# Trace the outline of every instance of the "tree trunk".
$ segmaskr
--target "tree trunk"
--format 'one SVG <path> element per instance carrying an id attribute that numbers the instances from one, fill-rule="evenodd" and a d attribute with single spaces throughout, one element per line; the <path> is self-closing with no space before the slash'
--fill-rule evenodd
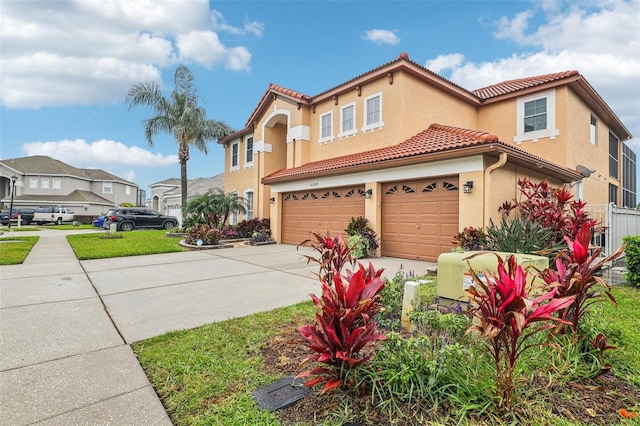
<path id="1" fill-rule="evenodd" d="M 185 212 L 187 201 L 187 162 L 189 158 L 189 148 L 187 143 L 181 143 L 179 150 L 179 158 L 181 174 L 181 204 L 182 224 L 184 221 Z"/>

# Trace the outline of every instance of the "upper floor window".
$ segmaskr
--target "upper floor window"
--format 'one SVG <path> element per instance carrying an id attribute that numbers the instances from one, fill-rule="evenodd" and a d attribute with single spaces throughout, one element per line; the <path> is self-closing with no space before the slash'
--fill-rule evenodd
<path id="1" fill-rule="evenodd" d="M 364 99 L 364 125 L 362 129 L 363 132 L 369 130 L 376 128 L 380 128 L 384 126 L 384 122 L 382 119 L 382 92 L 374 95 L 369 96 Z"/>
<path id="2" fill-rule="evenodd" d="M 530 140 L 537 142 L 541 138 L 547 138 L 554 139 L 560 132 L 556 129 L 555 108 L 555 89 L 519 98 L 517 101 L 517 133 L 514 138 L 514 142 L 519 143 L 523 141 Z"/>
<path id="3" fill-rule="evenodd" d="M 244 195 L 245 199 L 245 209 L 246 211 L 245 216 L 245 220 L 250 220 L 254 218 L 254 194 L 252 190 L 247 190 Z"/>
<path id="4" fill-rule="evenodd" d="M 245 161 L 248 165 L 253 163 L 253 137 L 250 137 L 246 139 L 246 146 Z"/>
<path id="5" fill-rule="evenodd" d="M 127 185 L 125 187 L 125 194 L 127 195 L 131 195 L 131 186 Z"/>
<path id="6" fill-rule="evenodd" d="M 619 147 L 619 140 L 614 134 L 610 132 L 609 135 L 609 176 L 614 177 L 612 178 L 618 179 L 619 157 L 618 153 Z"/>
<path id="7" fill-rule="evenodd" d="M 112 182 L 103 182 L 103 186 L 102 193 L 108 194 L 112 194 L 113 192 L 113 187 Z"/>
<path id="8" fill-rule="evenodd" d="M 355 102 L 348 105 L 342 107 L 340 111 L 340 130 L 339 137 L 343 137 L 355 134 L 356 133 L 355 120 Z"/>
<path id="9" fill-rule="evenodd" d="M 49 189 L 49 178 L 42 178 L 41 184 L 41 188 L 44 189 Z"/>
<path id="10" fill-rule="evenodd" d="M 590 143 L 593 145 L 597 145 L 597 119 L 595 116 L 591 115 L 590 120 Z"/>
<path id="11" fill-rule="evenodd" d="M 320 132 L 318 141 L 319 143 L 328 141 L 333 140 L 334 136 L 333 135 L 333 112 L 330 112 L 319 115 L 319 122 Z"/>
<path id="12" fill-rule="evenodd" d="M 239 142 L 234 142 L 231 146 L 231 157 L 230 162 L 231 168 L 230 166 L 231 171 L 238 170 L 239 168 Z"/>
<path id="13" fill-rule="evenodd" d="M 38 187 L 38 178 L 31 178 L 29 188 L 32 189 L 37 189 Z"/>
<path id="14" fill-rule="evenodd" d="M 57 190 L 61 189 L 61 179 L 53 179 L 53 183 L 52 187 L 55 191 L 57 188 Z"/>

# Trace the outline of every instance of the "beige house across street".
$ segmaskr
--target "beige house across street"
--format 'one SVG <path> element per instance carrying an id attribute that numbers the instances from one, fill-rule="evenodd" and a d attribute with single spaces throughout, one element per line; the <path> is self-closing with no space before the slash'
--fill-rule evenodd
<path id="1" fill-rule="evenodd" d="M 351 217 L 365 216 L 380 238 L 381 255 L 435 261 L 440 253 L 450 251 L 452 236 L 466 226 L 486 227 L 490 221 L 501 218 L 497 207 L 516 196 L 518 179 L 548 180 L 554 185 L 569 184 L 575 196 L 592 204 L 636 205 L 635 153 L 623 143 L 632 136 L 622 122 L 578 70 L 508 81 L 470 91 L 426 69 L 403 53 L 396 59 L 312 97 L 271 83 L 246 122 L 245 128 L 218 141 L 225 147 L 225 190 L 247 198 L 252 216 L 271 219 L 272 233 L 279 243 L 297 244 L 309 237 L 309 230 L 335 233 L 343 230 Z"/>
<path id="2" fill-rule="evenodd" d="M 145 199 L 144 192 L 134 183 L 100 169 L 80 169 L 47 156 L 28 156 L 28 157 L 0 160 L 0 201 L 5 208 L 9 208 L 11 200 L 12 176 L 16 177 L 13 208 L 36 208 L 42 206 L 58 206 L 70 209 L 77 215 L 98 216 L 104 214 L 110 208 L 123 203 L 138 205 Z"/>

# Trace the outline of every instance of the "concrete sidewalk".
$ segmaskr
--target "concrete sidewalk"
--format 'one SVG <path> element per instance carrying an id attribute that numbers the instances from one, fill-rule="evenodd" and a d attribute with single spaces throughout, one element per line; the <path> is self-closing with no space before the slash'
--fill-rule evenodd
<path id="1" fill-rule="evenodd" d="M 270 245 L 84 261 L 77 261 L 65 237 L 68 232 L 44 230 L 37 232 L 40 239 L 23 265 L 0 266 L 0 337 L 2 357 L 0 361 L 0 404 L 2 408 L 0 424 L 149 424 L 158 425 L 171 423 L 130 348 L 130 343 L 173 331 L 269 310 L 309 299 L 307 294 L 319 292 L 315 264 L 307 265 L 302 255 L 311 251 L 298 252 L 294 246 Z M 386 258 L 373 258 L 375 268 L 385 267 L 385 276 L 392 277 L 403 264 L 405 271 L 425 272 L 433 263 Z"/>

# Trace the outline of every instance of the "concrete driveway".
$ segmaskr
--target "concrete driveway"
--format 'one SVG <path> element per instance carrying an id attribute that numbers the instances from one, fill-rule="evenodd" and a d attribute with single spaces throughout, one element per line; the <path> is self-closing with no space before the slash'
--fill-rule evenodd
<path id="1" fill-rule="evenodd" d="M 176 330 L 183 329 L 272 309 L 308 300 L 308 293 L 319 293 L 315 264 L 308 265 L 295 246 L 273 245 L 106 259 L 78 262 L 66 239 L 66 231 L 45 230 L 34 233 L 41 237 L 23 265 L 0 266 L 0 407 L 0 425 L 42 424 L 47 425 L 88 424 L 159 425 L 171 423 L 131 349 L 130 343 Z M 385 276 L 392 277 L 400 267 L 422 273 L 435 264 L 388 258 L 373 258 L 375 268 L 385 267 Z"/>

